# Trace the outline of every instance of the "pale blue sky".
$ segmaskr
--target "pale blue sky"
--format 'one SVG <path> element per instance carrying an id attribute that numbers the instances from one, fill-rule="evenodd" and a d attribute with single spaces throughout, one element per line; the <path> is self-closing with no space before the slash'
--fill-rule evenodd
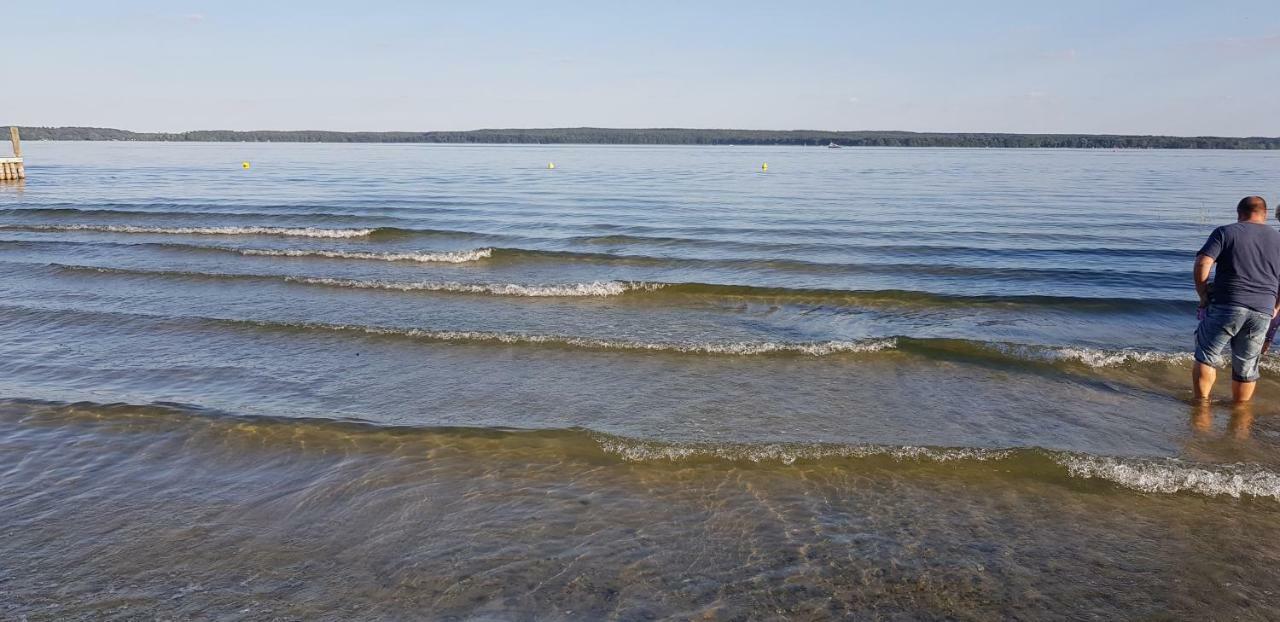
<path id="1" fill-rule="evenodd" d="M 139 130 L 260 129 L 410 130 L 567 126 L 1049 132 L 1280 135 L 1280 1 L 864 2 L 551 2 L 387 2 L 155 1 L 119 2 L 42 0 L 6 3 L 4 11 L 6 62 L 0 65 L 0 124 L 105 126 Z"/>

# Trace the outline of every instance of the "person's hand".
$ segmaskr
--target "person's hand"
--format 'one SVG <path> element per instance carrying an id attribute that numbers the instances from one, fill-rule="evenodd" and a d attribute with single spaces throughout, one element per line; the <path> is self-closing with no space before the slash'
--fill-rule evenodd
<path id="1" fill-rule="evenodd" d="M 1271 321 L 1267 332 L 1264 338 L 1264 342 L 1261 354 L 1264 355 L 1268 352 L 1274 340 L 1278 330 L 1280 330 L 1280 317 L 1274 317 Z"/>
<path id="2" fill-rule="evenodd" d="M 1206 319 L 1207 315 L 1207 306 L 1199 306 L 1197 312 L 1196 317 L 1198 321 L 1202 322 Z"/>

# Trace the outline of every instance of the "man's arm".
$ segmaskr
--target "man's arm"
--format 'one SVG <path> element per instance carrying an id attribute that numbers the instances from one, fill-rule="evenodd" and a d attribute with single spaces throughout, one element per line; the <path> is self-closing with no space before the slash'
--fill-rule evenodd
<path id="1" fill-rule="evenodd" d="M 1209 288 L 1208 283 L 1211 271 L 1216 259 L 1212 257 L 1202 254 L 1197 256 L 1194 266 L 1193 275 L 1196 291 L 1199 297 L 1199 306 L 1202 308 L 1207 307 L 1209 303 Z M 1280 301 L 1278 301 L 1278 308 L 1280 308 Z"/>
<path id="2" fill-rule="evenodd" d="M 1264 338 L 1264 343 L 1261 353 L 1264 355 L 1268 353 L 1271 346 L 1280 327 L 1280 291 L 1278 291 L 1276 304 L 1273 309 L 1272 318 L 1267 332 Z"/>

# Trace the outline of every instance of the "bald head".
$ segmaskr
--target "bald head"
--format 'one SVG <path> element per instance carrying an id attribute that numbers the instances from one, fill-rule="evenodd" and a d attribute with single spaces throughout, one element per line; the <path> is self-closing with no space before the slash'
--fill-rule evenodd
<path id="1" fill-rule="evenodd" d="M 1249 196 L 1240 200 L 1237 206 L 1237 212 L 1239 220 L 1261 219 L 1265 220 L 1267 207 L 1265 200 L 1261 197 L 1257 196 Z"/>

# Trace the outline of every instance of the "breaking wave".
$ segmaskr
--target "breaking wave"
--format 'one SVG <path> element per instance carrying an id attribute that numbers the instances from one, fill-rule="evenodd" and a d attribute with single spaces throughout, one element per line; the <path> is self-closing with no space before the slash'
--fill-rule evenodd
<path id="1" fill-rule="evenodd" d="M 250 320 L 224 320 L 231 323 L 268 328 L 352 332 L 381 336 L 405 337 L 427 341 L 481 343 L 513 345 L 541 345 L 596 350 L 644 351 L 689 354 L 733 355 L 792 354 L 820 356 L 842 353 L 867 353 L 895 349 L 895 339 L 877 339 L 838 341 L 802 342 L 743 341 L 735 342 L 670 342 L 621 339 L 601 339 L 584 337 L 487 331 L 458 331 L 310 323 L 279 323 Z"/>
<path id="2" fill-rule="evenodd" d="M 79 423 L 134 433 L 186 431 L 218 443 L 221 436 L 252 434 L 256 445 L 282 452 L 298 449 L 321 450 L 331 445 L 345 451 L 430 451 L 441 447 L 475 454 L 475 459 L 519 460 L 531 464 L 585 461 L 598 466 L 602 459 L 660 469 L 664 464 L 707 463 L 713 468 L 736 468 L 742 465 L 765 469 L 787 469 L 810 466 L 858 471 L 903 473 L 907 477 L 945 477 L 961 473 L 964 478 L 1008 478 L 1029 479 L 1073 487 L 1095 482 L 1122 490 L 1155 495 L 1193 494 L 1208 497 L 1253 498 L 1280 501 L 1280 474 L 1257 463 L 1201 463 L 1170 457 L 1110 456 L 1032 447 L 993 448 L 924 446 L 865 443 L 749 442 L 677 441 L 628 437 L 581 428 L 523 429 L 512 428 L 381 425 L 367 421 L 239 415 L 189 405 L 171 404 L 141 405 L 55 402 L 21 399 L 0 399 L 0 416 L 33 423 L 49 421 L 64 425 Z M 218 433 L 214 437 L 191 430 L 196 425 Z M 285 433 L 267 434 L 263 428 L 276 428 Z"/>
<path id="3" fill-rule="evenodd" d="M 1006 306 L 1068 308 L 1083 312 L 1119 312 L 1163 306 L 1170 310 L 1183 310 L 1195 304 L 1184 300 L 1137 299 L 1025 295 L 956 295 L 904 290 L 832 290 L 686 282 L 638 281 L 603 281 L 549 285 L 437 282 L 402 282 L 238 273 L 211 273 L 103 267 L 65 264 L 49 264 L 66 270 L 86 270 L 105 273 L 221 279 L 234 278 L 257 279 L 283 279 L 306 284 L 377 290 L 426 291 L 518 296 L 577 296 L 658 295 L 665 301 L 677 302 L 688 299 L 719 298 L 729 300 L 749 299 L 792 304 L 835 304 L 942 308 L 974 306 Z M 390 254 L 332 251 L 317 252 L 366 259 L 436 261 L 460 263 L 493 256 L 494 248 L 455 252 Z M 318 251 L 279 251 L 272 249 L 233 249 L 206 247 L 210 249 L 248 254 L 313 253 Z"/>
<path id="4" fill-rule="evenodd" d="M 461 251 L 419 252 L 396 253 L 390 252 L 383 253 L 373 252 L 288 249 L 228 249 L 242 255 L 308 258 L 323 258 L 369 260 L 397 262 L 448 263 L 466 263 L 489 258 L 494 254 L 491 247 Z"/>
<path id="5" fill-rule="evenodd" d="M 641 440 L 606 434 L 593 434 L 595 441 L 603 451 L 627 461 L 676 461 L 703 459 L 793 464 L 799 461 L 813 461 L 883 457 L 899 460 L 909 460 L 943 462 L 962 460 L 983 461 L 1004 459 L 1014 454 L 1014 450 L 996 450 L 973 448 L 946 448 L 918 446 L 855 445 L 804 443 L 687 443 Z"/>
<path id="6" fill-rule="evenodd" d="M 277 275 L 156 270 L 146 270 L 79 265 L 49 264 L 52 268 L 73 272 L 195 279 L 260 281 L 264 280 L 327 287 L 411 292 L 415 291 L 521 297 L 599 297 L 616 296 L 635 291 L 652 291 L 666 286 L 661 283 L 611 281 L 538 285 L 506 283 L 418 282 L 402 282 Z M 453 257 L 461 261 L 462 257 Z"/>
<path id="7" fill-rule="evenodd" d="M 62 224 L 64 225 L 0 225 L 0 230 L 72 232 L 93 232 L 139 234 L 184 235 L 261 235 L 320 238 L 352 238 L 369 236 L 380 230 L 369 228 L 333 229 L 306 227 L 298 228 L 261 226 L 165 227 L 122 225 L 116 225 Z"/>
<path id="8" fill-rule="evenodd" d="M 1082 347 L 1056 347 L 1015 344 L 988 344 L 990 348 L 1016 358 L 1053 363 L 1058 362 L 1078 363 L 1089 367 L 1098 368 L 1148 364 L 1155 365 L 1178 365 L 1190 362 L 1193 358 L 1191 352 L 1164 352 L 1127 349 L 1101 349 Z"/>
<path id="9" fill-rule="evenodd" d="M 456 331 L 340 324 L 269 322 L 254 320 L 224 320 L 230 322 L 266 328 L 352 332 L 383 336 L 395 336 L 432 341 L 447 341 L 520 345 L 544 345 L 599 350 L 621 350 L 700 354 L 737 355 L 792 354 L 823 356 L 850 353 L 900 352 L 921 354 L 929 358 L 949 360 L 983 354 L 1008 364 L 1035 362 L 1050 364 L 1077 363 L 1092 368 L 1162 365 L 1179 365 L 1191 360 L 1191 353 L 1182 353 L 1095 349 L 1044 345 L 1040 346 L 996 343 L 955 339 L 919 338 L 895 336 L 858 339 L 803 342 L 779 341 L 653 341 L 593 338 L 565 335 L 486 331 Z M 1280 364 L 1268 364 L 1263 367 L 1280 371 Z"/>
<path id="10" fill-rule="evenodd" d="M 1055 461 L 1064 466 L 1072 477 L 1101 479 L 1135 490 L 1148 493 L 1174 493 L 1187 492 L 1210 496 L 1224 495 L 1237 498 L 1249 496 L 1280 499 L 1280 474 L 1255 465 L 1243 464 L 1209 465 L 1174 459 L 1136 459 L 1076 454 L 1060 454 L 1055 456 Z"/>
<path id="11" fill-rule="evenodd" d="M 596 433 L 596 441 L 602 450 L 623 460 L 635 462 L 707 460 L 739 462 L 792 464 L 844 460 L 886 459 L 895 462 L 1001 462 L 1023 475 L 1055 476 L 1054 470 L 1062 469 L 1069 478 L 1102 480 L 1133 491 L 1156 494 L 1192 493 L 1206 496 L 1259 497 L 1280 501 L 1280 474 L 1255 464 L 1218 464 L 1194 463 L 1174 458 L 1147 458 L 1104 456 L 1030 448 L 985 449 L 987 448 L 783 443 L 741 443 L 735 444 L 685 443 L 639 440 Z"/>
<path id="12" fill-rule="evenodd" d="M 919 338 L 896 336 L 804 342 L 782 341 L 654 341 L 593 338 L 565 335 L 486 331 L 458 331 L 338 324 L 271 322 L 255 320 L 224 320 L 229 322 L 267 328 L 353 332 L 383 336 L 394 336 L 431 341 L 489 343 L 512 345 L 543 345 L 598 350 L 620 350 L 699 354 L 735 355 L 794 354 L 822 356 L 850 353 L 903 352 L 940 360 L 954 360 L 983 356 L 1003 364 L 1022 365 L 1030 362 L 1049 365 L 1078 364 L 1095 369 L 1124 367 L 1177 366 L 1193 360 L 1190 353 L 1098 349 L 1044 345 L 1007 344 L 957 339 Z M 1280 362 L 1265 360 L 1262 367 L 1269 371 L 1280 371 Z"/>
<path id="13" fill-rule="evenodd" d="M 726 355 L 792 354 L 822 356 L 850 353 L 895 352 L 934 360 L 961 361 L 982 360 L 994 365 L 1024 366 L 1030 363 L 1051 366 L 1081 366 L 1094 369 L 1111 368 L 1133 368 L 1139 370 L 1162 366 L 1182 366 L 1192 361 L 1191 353 L 1092 348 L 1076 346 L 1022 344 L 949 338 L 897 336 L 890 335 L 814 341 L 725 341 L 707 340 L 669 341 L 554 334 L 468 330 L 441 330 L 426 328 L 196 316 L 178 316 L 98 311 L 62 310 L 0 305 L 0 309 L 12 314 L 28 314 L 45 318 L 52 316 L 122 317 L 182 320 L 230 326 L 246 326 L 266 330 L 345 332 L 429 341 L 563 347 L 584 349 Z M 1280 371 L 1280 356 L 1268 355 L 1262 362 L 1262 368 L 1270 373 Z M 573 287 L 569 294 L 561 291 L 541 291 L 536 295 L 610 295 L 606 293 L 586 292 Z M 76 270 L 113 270 L 77 266 Z M 259 278 L 232 275 L 227 278 Z"/>
<path id="14" fill-rule="evenodd" d="M 284 277 L 289 282 L 347 288 L 405 291 L 423 291 L 527 297 L 594 297 L 617 296 L 633 291 L 652 291 L 665 286 L 659 283 L 606 281 L 544 285 L 529 285 L 506 283 L 415 282 L 395 282 L 303 277 Z"/>

